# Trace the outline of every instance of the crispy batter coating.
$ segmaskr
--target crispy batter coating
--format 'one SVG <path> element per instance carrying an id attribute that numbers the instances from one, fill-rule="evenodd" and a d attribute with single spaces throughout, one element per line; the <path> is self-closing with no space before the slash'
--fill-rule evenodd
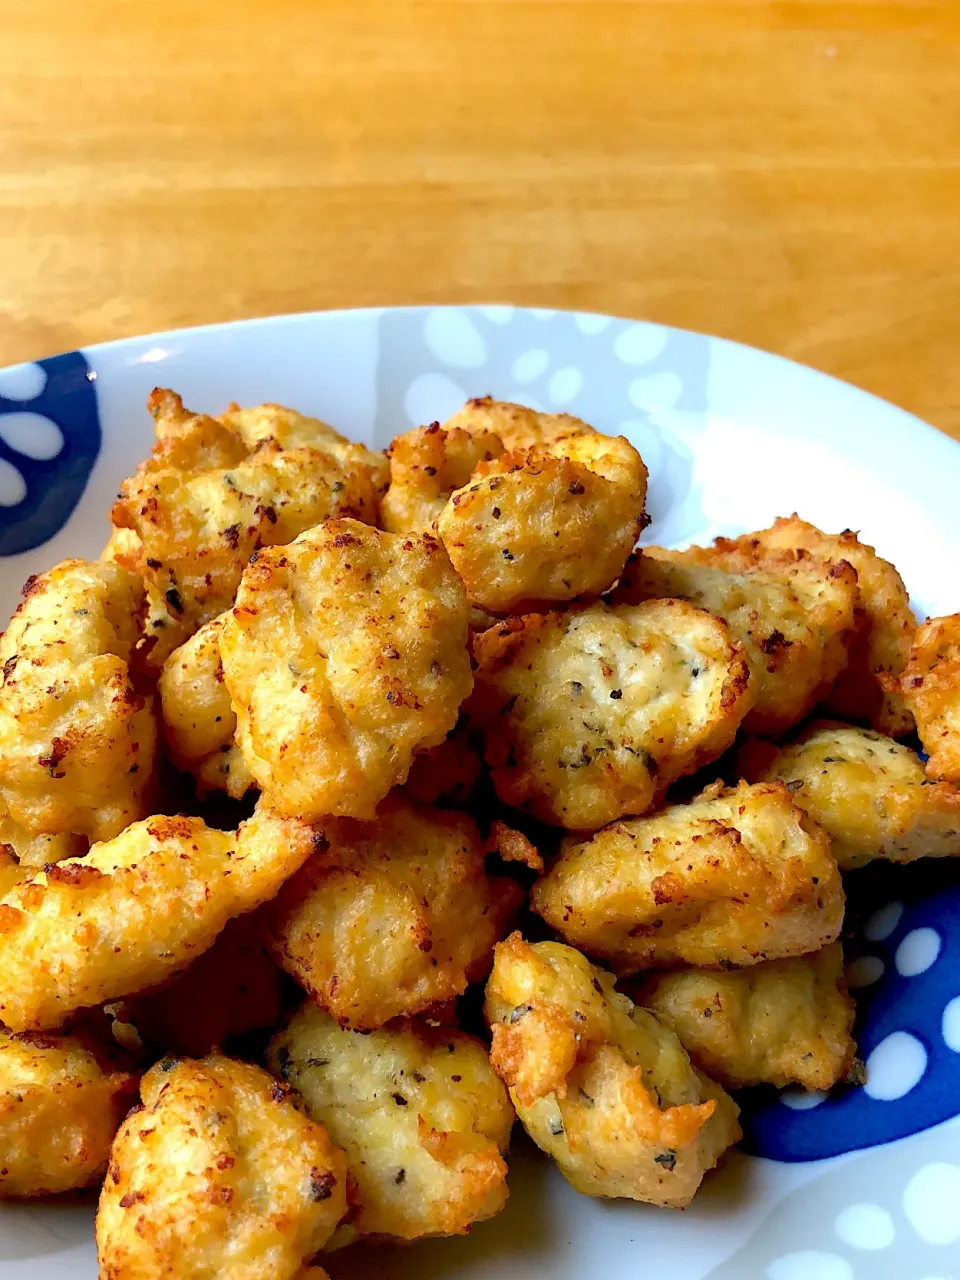
<path id="1" fill-rule="evenodd" d="M 472 678 L 467 647 L 467 608 L 463 590 L 440 543 L 431 538 L 388 534 L 353 520 L 332 520 L 304 534 L 288 546 L 261 552 L 245 571 L 235 607 L 219 634 L 224 677 L 238 717 L 237 738 L 250 771 L 276 811 L 312 822 L 327 814 L 368 819 L 391 788 L 404 782 L 417 752 L 440 743 L 457 722 L 460 704 L 471 692 Z"/>
<path id="2" fill-rule="evenodd" d="M 431 532 L 450 495 L 468 483 L 478 464 L 498 458 L 505 450 L 498 436 L 485 431 L 470 432 L 458 427 L 448 431 L 435 423 L 397 436 L 390 446 L 390 487 L 381 504 L 381 522 L 384 529 L 396 533 L 418 533 Z"/>
<path id="3" fill-rule="evenodd" d="M 488 973 L 494 948 L 524 896 L 512 879 L 488 877 L 484 871 L 485 846 L 473 818 L 451 811 L 438 812 L 393 794 L 382 802 L 372 822 L 327 818 L 315 827 L 292 819 L 272 818 L 277 840 L 307 841 L 317 850 L 263 911 L 275 959 L 342 1025 L 365 1030 L 377 1028 L 396 1016 L 441 1012 L 472 983 Z"/>
<path id="4" fill-rule="evenodd" d="M 588 433 L 527 450 L 513 451 L 480 466 L 466 485 L 453 493 L 437 519 L 437 529 L 472 603 L 497 614 L 599 594 L 616 580 L 643 527 L 647 472 L 639 454 L 625 438 Z"/>
<path id="5" fill-rule="evenodd" d="M 462 805 L 469 799 L 483 771 L 482 737 L 467 724 L 456 728 L 439 744 L 416 756 L 404 786 L 405 793 L 411 800 L 425 804 Z"/>
<path id="6" fill-rule="evenodd" d="M 795 515 L 777 519 L 769 529 L 734 539 L 719 538 L 711 549 L 690 548 L 691 553 L 701 553 L 704 561 L 736 573 L 769 566 L 773 572 L 782 570 L 784 553 L 798 565 L 810 557 L 836 564 L 844 560 L 854 568 L 858 577 L 856 631 L 851 640 L 848 663 L 827 703 L 830 710 L 845 718 L 866 720 L 878 731 L 899 737 L 911 731 L 914 723 L 895 683 L 908 659 L 915 623 L 906 589 L 896 568 L 849 530 L 835 535 L 827 534 Z"/>
<path id="7" fill-rule="evenodd" d="M 199 793 L 222 791 L 239 799 L 255 784 L 235 737 L 237 720 L 224 679 L 218 640 L 227 615 L 222 614 L 204 625 L 188 640 L 171 654 L 163 666 L 158 683 L 162 724 L 170 757 L 176 767 L 195 776 Z"/>
<path id="8" fill-rule="evenodd" d="M 112 527 L 110 536 L 100 555 L 100 560 L 113 562 L 135 571 L 139 562 L 142 546 L 139 538 L 133 529 Z"/>
<path id="9" fill-rule="evenodd" d="M 960 613 L 928 620 L 916 629 L 908 662 L 898 683 L 909 709 L 916 719 L 917 731 L 928 757 L 927 772 L 931 778 L 960 782 Z"/>
<path id="10" fill-rule="evenodd" d="M 744 728 L 760 734 L 778 735 L 805 717 L 831 690 L 848 660 L 847 643 L 853 633 L 857 588 L 856 572 L 844 561 L 830 566 L 805 560 L 789 578 L 761 571 L 738 575 L 688 558 L 688 553 L 650 547 L 630 561 L 610 601 L 637 605 L 645 600 L 668 597 L 683 598 L 725 619 L 744 645 L 756 681 L 757 701 L 744 719 Z"/>
<path id="11" fill-rule="evenodd" d="M 335 1020 L 307 1002 L 271 1043 L 267 1056 L 271 1071 L 301 1092 L 311 1117 L 325 1125 L 334 1141 L 346 1151 L 349 1171 L 356 1184 L 351 1213 L 332 1241 L 335 1248 L 360 1236 L 416 1237 L 467 1233 L 471 1225 L 499 1213 L 507 1199 L 505 1153 L 514 1117 L 507 1093 L 491 1067 L 481 1042 L 454 1029 L 429 1027 L 418 1022 L 396 1023 L 366 1035 L 339 1028 Z"/>
<path id="12" fill-rule="evenodd" d="M 731 743 L 753 700 L 753 683 L 744 649 L 724 622 L 682 600 L 655 600 L 637 606 L 597 603 L 560 612 L 510 619 L 475 638 L 477 713 L 485 725 L 487 758 L 499 798 L 551 824 L 591 831 L 627 813 L 642 813 L 653 805 L 672 782 L 720 755 Z"/>
<path id="13" fill-rule="evenodd" d="M 797 807 L 783 783 L 771 782 L 725 789 L 716 784 L 692 804 L 672 806 L 649 817 L 615 822 L 583 843 L 569 843 L 549 872 L 533 888 L 531 907 L 569 942 L 606 961 L 620 974 L 684 963 L 707 967 L 750 964 L 819 950 L 840 936 L 845 897 L 827 836 Z"/>
<path id="14" fill-rule="evenodd" d="M 154 778 L 156 727 L 152 703 L 135 688 L 128 665 L 138 638 L 144 591 L 137 575 L 115 564 L 72 559 L 26 582 L 21 603 L 0 641 L 0 796 L 13 820 L 34 835 L 83 835 L 93 840 L 110 838 L 147 811 Z"/>
<path id="15" fill-rule="evenodd" d="M 121 1021 L 133 1025 L 141 1041 L 162 1053 L 179 1053 L 200 1057 L 249 1032 L 277 1026 L 283 1014 L 284 977 L 268 954 L 257 918 L 246 915 L 231 919 L 211 947 L 190 965 L 182 975 L 157 990 L 126 1001 L 118 1012 Z"/>
<path id="16" fill-rule="evenodd" d="M 838 941 L 814 954 L 766 962 L 728 973 L 695 968 L 652 976 L 631 995 L 677 1035 L 696 1066 L 726 1088 L 735 1089 L 763 1082 L 780 1087 L 795 1083 L 809 1090 L 826 1090 L 847 1078 L 853 1066 L 856 1048 L 852 1035 L 855 1010 L 844 983 L 842 947 Z"/>
<path id="17" fill-rule="evenodd" d="M 143 1106 L 129 1117 L 116 1137 L 97 1215 L 97 1243 L 101 1280 L 157 1280 L 158 1276 L 187 1280 L 302 1280 L 304 1263 L 326 1244 L 346 1209 L 346 1161 L 322 1126 L 303 1115 L 297 1100 L 262 1069 L 213 1054 L 201 1061 L 164 1059 L 142 1079 Z"/>
<path id="18" fill-rule="evenodd" d="M 923 857 L 960 856 L 960 791 L 947 783 L 930 783 L 918 754 L 883 734 L 834 722 L 821 721 L 811 724 L 794 742 L 779 749 L 765 743 L 747 742 L 741 751 L 740 764 L 745 776 L 753 781 L 782 780 L 796 802 L 831 838 L 833 855 L 844 872 L 862 866 L 878 857 L 902 864 Z"/>
<path id="19" fill-rule="evenodd" d="M 520 1119 L 533 1140 L 556 1161 L 565 1178 L 583 1195 L 623 1197 L 674 1208 L 689 1204 L 705 1174 L 740 1136 L 737 1106 L 721 1088 L 695 1070 L 676 1035 L 614 988 L 614 978 L 570 947 L 550 941 L 529 946 L 517 932 L 497 947 L 494 969 L 487 986 L 485 1011 L 493 1031 L 492 1064 L 508 1085 Z"/>
<path id="20" fill-rule="evenodd" d="M 133 1060 L 117 1047 L 100 1042 L 84 1032 L 61 1035 L 30 1033 L 12 1034 L 0 1028 L 0 1198 L 55 1194 L 88 1186 L 103 1176 L 113 1138 L 128 1108 L 136 1099 L 138 1076 Z"/>
<path id="21" fill-rule="evenodd" d="M 137 566 L 146 583 L 149 607 L 144 650 L 145 660 L 156 670 L 198 627 L 232 605 L 245 563 L 258 548 L 285 543 L 329 516 L 350 515 L 375 523 L 385 458 L 373 466 L 370 451 L 348 442 L 324 424 L 272 405 L 230 413 L 220 420 L 189 413 L 175 393 L 157 390 L 147 404 L 155 419 L 157 440 L 153 455 L 123 485 L 111 515 L 115 526 L 134 530 L 142 543 Z"/>
<path id="22" fill-rule="evenodd" d="M 444 430 L 462 429 L 471 434 L 490 433 L 498 436 L 508 451 L 521 450 L 547 445 L 575 436 L 597 434 L 591 426 L 576 417 L 565 413 L 553 414 L 543 413 L 515 403 L 497 400 L 487 396 L 471 399 L 444 424 Z"/>
<path id="23" fill-rule="evenodd" d="M 15 1031 L 60 1026 L 73 1011 L 144 990 L 174 976 L 212 944 L 230 917 L 252 910 L 275 895 L 283 881 L 297 870 L 307 853 L 292 845 L 274 846 L 260 839 L 256 820 L 244 825 L 238 835 L 208 828 L 200 818 L 153 817 L 132 825 L 113 840 L 94 846 L 86 857 L 62 862 L 9 891 L 0 902 L 0 1020 Z"/>

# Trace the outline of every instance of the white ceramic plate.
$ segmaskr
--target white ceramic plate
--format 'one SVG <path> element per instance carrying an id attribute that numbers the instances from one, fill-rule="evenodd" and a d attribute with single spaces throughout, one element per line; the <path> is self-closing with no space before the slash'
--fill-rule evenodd
<path id="1" fill-rule="evenodd" d="M 960 448 L 912 416 L 851 387 L 767 354 L 696 334 L 601 316 L 494 307 L 378 310 L 296 316 L 192 330 L 109 344 L 0 372 L 0 613 L 9 614 L 23 579 L 68 555 L 95 555 L 105 540 L 108 510 L 119 483 L 149 449 L 152 428 L 143 401 L 156 383 L 180 390 L 189 406 L 217 413 L 229 402 L 280 401 L 325 419 L 356 438 L 382 447 L 400 430 L 449 415 L 467 396 L 489 394 L 576 415 L 636 443 L 650 469 L 652 525 L 645 539 L 680 544 L 758 528 L 793 510 L 828 530 L 853 527 L 900 567 L 921 616 L 960 609 Z M 668 1276 L 676 1280 L 931 1280 L 960 1270 L 960 892 L 909 872 L 862 882 L 859 893 L 871 906 L 858 945 L 873 957 L 863 976 L 883 974 L 862 990 L 860 1041 L 871 1074 L 867 1088 L 828 1099 L 755 1096 L 746 1103 L 750 1154 L 732 1155 L 684 1213 L 582 1199 L 519 1142 L 508 1210 L 464 1239 L 426 1242 L 408 1250 L 349 1250 L 328 1264 L 335 1280 L 364 1277 L 463 1280 L 576 1280 Z M 0 1272 L 5 1280 L 91 1280 L 96 1274 L 89 1205 L 0 1207 Z"/>

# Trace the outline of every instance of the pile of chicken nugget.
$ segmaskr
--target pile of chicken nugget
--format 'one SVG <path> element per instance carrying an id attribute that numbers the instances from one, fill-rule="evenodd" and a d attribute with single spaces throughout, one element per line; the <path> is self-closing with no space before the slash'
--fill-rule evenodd
<path id="1" fill-rule="evenodd" d="M 196 415 L 172 391 L 153 392 L 154 452 L 122 486 L 100 560 L 69 559 L 31 580 L 0 644 L 0 1197 L 44 1197 L 101 1184 L 96 1232 L 102 1280 L 322 1278 L 318 1257 L 363 1238 L 384 1242 L 463 1233 L 504 1208 L 515 1120 L 579 1193 L 682 1208 L 740 1133 L 733 1091 L 759 1083 L 821 1090 L 862 1081 L 843 969 L 844 874 L 879 858 L 898 863 L 960 851 L 960 615 L 916 626 L 899 572 L 850 532 L 826 533 L 792 515 L 759 532 L 681 551 L 635 545 L 645 524 L 646 468 L 635 448 L 576 419 L 482 398 L 374 453 L 314 419 L 275 405 Z"/>

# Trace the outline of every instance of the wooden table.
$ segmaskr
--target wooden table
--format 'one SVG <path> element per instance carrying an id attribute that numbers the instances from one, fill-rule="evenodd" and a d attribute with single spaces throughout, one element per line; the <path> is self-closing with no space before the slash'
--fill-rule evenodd
<path id="1" fill-rule="evenodd" d="M 0 15 L 0 364 L 138 332 L 273 312 L 382 303 L 483 299 L 606 310 L 720 333 L 811 363 L 888 397 L 960 437 L 960 5 L 954 0 L 765 3 L 760 0 L 436 0 L 5 0 Z"/>

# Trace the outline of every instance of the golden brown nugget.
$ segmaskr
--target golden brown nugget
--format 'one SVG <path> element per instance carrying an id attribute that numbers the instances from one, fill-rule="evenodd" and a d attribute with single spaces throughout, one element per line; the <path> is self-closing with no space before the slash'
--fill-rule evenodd
<path id="1" fill-rule="evenodd" d="M 245 571 L 235 607 L 219 634 L 224 676 L 238 719 L 237 738 L 251 773 L 277 812 L 311 821 L 330 815 L 370 819 L 389 789 L 404 782 L 417 753 L 443 741 L 458 719 L 460 705 L 471 691 L 472 677 L 467 647 L 467 608 L 463 589 L 440 543 L 429 537 L 393 535 L 353 520 L 333 520 L 305 533 L 288 546 L 261 551 Z"/>
<path id="2" fill-rule="evenodd" d="M 13 1034 L 0 1028 L 0 1198 L 48 1195 L 84 1188 L 103 1177 L 113 1137 L 136 1096 L 139 1074 L 132 1059 L 114 1045 L 105 1044 L 82 1032 L 60 1035 L 33 1033 Z"/>
<path id="3" fill-rule="evenodd" d="M 762 570 L 740 575 L 689 560 L 686 553 L 651 546 L 631 559 L 610 599 L 612 603 L 640 604 L 645 600 L 670 597 L 685 599 L 725 619 L 745 647 L 756 682 L 756 702 L 743 721 L 745 729 L 761 734 L 778 735 L 805 717 L 832 689 L 848 661 L 847 644 L 853 633 L 858 578 L 844 561 L 825 572 L 805 565 L 788 579 Z"/>
<path id="4" fill-rule="evenodd" d="M 365 1035 L 340 1028 L 334 1019 L 307 1002 L 271 1043 L 267 1057 L 272 1072 L 302 1093 L 309 1114 L 325 1126 L 335 1142 L 344 1149 L 355 1188 L 350 1214 L 330 1243 L 336 1248 L 364 1235 L 411 1239 L 427 1236 L 465 1234 L 473 1224 L 498 1214 L 507 1198 L 505 1153 L 515 1115 L 481 1041 L 451 1028 L 433 1028 L 417 1022 L 397 1023 Z"/>
<path id="5" fill-rule="evenodd" d="M 826 1090 L 849 1077 L 857 1049 L 852 1036 L 855 1008 L 844 983 L 842 947 L 838 941 L 814 954 L 763 963 L 728 973 L 696 968 L 654 975 L 630 994 L 676 1034 L 698 1068 L 729 1090 L 765 1082 L 781 1088 L 795 1083 L 809 1090 Z"/>
<path id="6" fill-rule="evenodd" d="M 896 568 L 849 530 L 835 535 L 827 534 L 795 515 L 777 519 L 769 529 L 734 539 L 718 538 L 712 548 L 690 548 L 703 554 L 706 562 L 736 573 L 769 566 L 773 572 L 782 570 L 784 554 L 799 566 L 811 558 L 835 564 L 845 561 L 853 567 L 858 577 L 856 631 L 851 640 L 848 663 L 826 704 L 833 713 L 846 718 L 868 721 L 876 730 L 899 737 L 913 730 L 912 718 L 895 683 L 908 660 L 915 623 L 906 589 Z"/>
<path id="7" fill-rule="evenodd" d="M 644 525 L 647 472 L 638 452 L 622 437 L 613 438 L 593 433 L 572 437 L 534 449 L 511 452 L 479 467 L 467 484 L 453 493 L 437 520 L 437 529 L 473 604 L 498 614 L 600 594 L 616 580 Z"/>
<path id="8" fill-rule="evenodd" d="M 648 817 L 615 822 L 581 844 L 569 842 L 548 874 L 535 884 L 530 905 L 569 942 L 605 961 L 619 974 L 680 964 L 714 967 L 749 965 L 821 949 L 839 936 L 844 910 L 843 888 L 828 838 L 794 802 L 784 783 L 772 782 L 726 789 L 715 785 L 692 804 L 672 806 Z"/>
<path id="9" fill-rule="evenodd" d="M 794 742 L 779 749 L 763 742 L 747 742 L 740 753 L 740 768 L 751 781 L 782 780 L 789 790 L 792 798 L 830 837 L 833 856 L 845 872 L 879 858 L 903 864 L 922 857 L 960 856 L 960 792 L 949 783 L 930 783 L 919 756 L 906 746 L 876 732 L 830 721 L 818 721 L 808 727 Z"/>
<path id="10" fill-rule="evenodd" d="M 120 1021 L 133 1026 L 141 1042 L 162 1053 L 180 1053 L 200 1057 L 238 1037 L 279 1024 L 284 1006 L 284 977 L 267 952 L 258 920 L 248 915 L 232 918 L 210 948 L 201 955 L 181 975 L 159 989 L 123 1002 L 116 1012 Z"/>
<path id="11" fill-rule="evenodd" d="M 477 689 L 472 704 L 485 727 L 486 757 L 500 799 L 550 824 L 592 831 L 626 813 L 640 814 L 653 806 L 671 783 L 720 755 L 730 745 L 755 696 L 746 653 L 725 622 L 682 600 L 655 600 L 637 606 L 596 603 L 566 611 L 513 618 L 474 638 Z"/>
<path id="12" fill-rule="evenodd" d="M 194 776 L 199 793 L 222 791 L 239 800 L 255 784 L 235 737 L 237 720 L 224 679 L 218 640 L 227 615 L 221 615 L 204 625 L 188 640 L 173 652 L 163 665 L 158 683 L 162 725 L 170 758 L 177 768 Z"/>
<path id="13" fill-rule="evenodd" d="M 498 436 L 484 431 L 473 433 L 457 428 L 446 430 L 437 423 L 396 436 L 390 447 L 390 486 L 381 503 L 381 523 L 383 528 L 393 533 L 418 533 L 431 532 L 450 495 L 468 483 L 479 463 L 492 461 L 504 452 L 504 447 Z"/>
<path id="14" fill-rule="evenodd" d="M 289 542 L 300 533 L 330 516 L 349 515 L 374 523 L 377 517 L 379 471 L 370 462 L 370 452 L 345 440 L 324 424 L 284 410 L 267 414 L 273 434 L 189 413 L 173 392 L 155 391 L 147 404 L 155 418 L 158 441 L 153 454 L 124 485 L 110 516 L 116 527 L 133 530 L 141 542 L 137 566 L 146 584 L 149 604 L 143 659 L 154 670 L 202 624 L 232 606 L 244 565 L 257 549 Z M 236 411 L 233 419 L 277 408 L 263 405 L 260 410 Z M 277 423 L 284 413 L 296 419 L 296 429 Z"/>
<path id="15" fill-rule="evenodd" d="M 489 971 L 494 947 L 525 895 L 511 879 L 488 877 L 484 871 L 485 845 L 472 818 L 453 811 L 434 811 L 395 794 L 382 801 L 372 822 L 328 818 L 316 826 L 259 814 L 266 839 L 302 841 L 317 849 L 262 913 L 275 959 L 342 1025 L 363 1030 L 375 1029 L 397 1016 L 439 1012 Z"/>
<path id="16" fill-rule="evenodd" d="M 487 396 L 468 400 L 462 408 L 442 425 L 447 432 L 461 429 L 473 435 L 488 433 L 498 436 L 508 451 L 521 450 L 548 445 L 580 435 L 596 435 L 595 429 L 576 417 L 565 413 L 548 414 L 511 402 L 499 401 Z"/>
<path id="17" fill-rule="evenodd" d="M 929 759 L 925 770 L 931 778 L 960 783 L 960 613 L 928 620 L 916 629 L 908 662 L 901 675 L 899 687 L 915 720 L 918 734 Z"/>
<path id="18" fill-rule="evenodd" d="M 201 1061 L 164 1059 L 149 1071 L 140 1086 L 144 1105 L 131 1114 L 118 1133 L 100 1199 L 96 1227 L 101 1280 L 152 1280 L 163 1275 L 183 1280 L 301 1280 L 303 1264 L 327 1243 L 346 1208 L 346 1167 L 343 1153 L 334 1146 L 323 1127 L 303 1115 L 298 1101 L 262 1069 L 214 1054 Z"/>
<path id="19" fill-rule="evenodd" d="M 72 559 L 28 580 L 23 590 L 23 600 L 0 641 L 0 797 L 10 817 L 30 834 L 51 836 L 78 835 L 93 840 L 109 838 L 146 813 L 154 778 L 156 727 L 152 703 L 134 684 L 129 665 L 140 634 L 143 588 L 137 575 L 115 564 Z"/>
<path id="20" fill-rule="evenodd" d="M 0 901 L 0 1021 L 14 1031 L 59 1027 L 74 1011 L 142 991 L 176 975 L 211 945 L 230 918 L 252 910 L 274 896 L 284 880 L 297 870 L 306 852 L 290 846 L 274 847 L 241 830 L 240 834 L 210 829 L 198 818 L 153 817 L 132 825 L 113 840 L 94 846 L 85 858 L 65 860 L 12 889 Z"/>
<path id="21" fill-rule="evenodd" d="M 517 932 L 497 947 L 493 972 L 487 985 L 485 1011 L 493 1032 L 492 1064 L 508 1085 L 521 1122 L 533 1140 L 555 1160 L 563 1176 L 582 1194 L 604 1197 L 623 1197 L 669 1207 L 688 1205 L 706 1173 L 740 1136 L 737 1104 L 717 1085 L 695 1070 L 677 1035 L 614 989 L 614 978 L 568 946 L 549 941 L 529 946 Z"/>

